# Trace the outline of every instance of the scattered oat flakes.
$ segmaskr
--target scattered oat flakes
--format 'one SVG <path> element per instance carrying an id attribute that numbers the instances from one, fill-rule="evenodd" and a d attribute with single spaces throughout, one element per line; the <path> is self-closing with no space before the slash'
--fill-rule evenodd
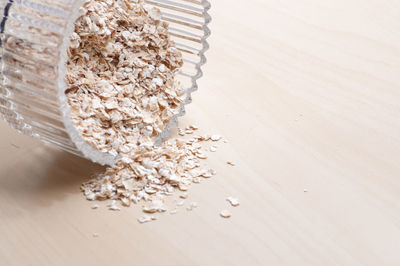
<path id="1" fill-rule="evenodd" d="M 173 209 L 175 210 L 171 210 L 170 213 L 172 215 L 177 213 L 178 212 L 177 209 Z"/>
<path id="2" fill-rule="evenodd" d="M 235 163 L 231 162 L 232 161 L 227 161 L 226 163 L 231 166 L 235 166 Z"/>
<path id="3" fill-rule="evenodd" d="M 180 198 L 185 199 L 188 197 L 188 193 L 185 192 L 181 194 L 180 197 Z"/>
<path id="4" fill-rule="evenodd" d="M 98 209 L 99 207 L 99 205 L 97 204 L 95 204 L 90 207 L 93 209 Z"/>
<path id="5" fill-rule="evenodd" d="M 231 216 L 231 215 L 230 211 L 227 210 L 223 210 L 220 212 L 220 216 L 224 218 L 230 218 Z"/>
<path id="6" fill-rule="evenodd" d="M 132 203 L 137 203 L 141 201 L 148 202 L 144 207 L 144 211 L 150 213 L 164 211 L 165 208 L 152 206 L 151 202 L 163 202 L 165 197 L 172 194 L 176 189 L 186 192 L 191 183 L 200 182 L 201 178 L 209 178 L 216 174 L 216 171 L 212 169 L 202 169 L 196 155 L 202 138 L 187 140 L 176 139 L 165 142 L 160 146 L 144 146 L 138 150 L 130 157 L 124 157 L 112 167 L 107 168 L 106 172 L 91 180 L 82 185 L 82 189 L 88 198 L 100 200 L 107 199 L 120 200 L 123 206 L 127 206 Z M 116 206 L 115 202 L 110 209 L 119 210 L 120 208 Z"/>
<path id="7" fill-rule="evenodd" d="M 238 204 L 240 204 L 238 199 L 233 197 L 227 197 L 226 199 L 231 205 L 235 207 L 238 206 L 240 205 Z"/>

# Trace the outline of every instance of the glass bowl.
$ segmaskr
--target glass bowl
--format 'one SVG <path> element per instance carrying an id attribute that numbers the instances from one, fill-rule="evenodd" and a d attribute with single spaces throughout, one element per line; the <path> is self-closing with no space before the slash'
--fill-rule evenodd
<path id="1" fill-rule="evenodd" d="M 119 157 L 98 151 L 85 142 L 73 125 L 65 93 L 66 88 L 65 79 L 65 63 L 67 59 L 67 47 L 69 47 L 69 36 L 73 33 L 74 23 L 79 15 L 79 9 L 85 0 L 0 0 L 0 10 L 2 17 L 0 28 L 1 32 L 0 49 L 1 78 L 0 89 L 0 110 L 5 121 L 12 127 L 24 134 L 32 136 L 61 149 L 104 165 L 112 165 Z M 144 0 L 146 4 L 159 8 L 162 13 L 162 20 L 168 22 L 170 35 L 176 43 L 176 47 L 182 52 L 184 64 L 179 74 L 178 78 L 187 90 L 186 100 L 181 106 L 179 114 L 174 117 L 157 139 L 157 143 L 168 137 L 170 129 L 176 126 L 178 117 L 185 114 L 185 106 L 191 102 L 191 93 L 197 90 L 197 81 L 202 75 L 201 66 L 205 64 L 206 60 L 204 53 L 209 47 L 206 40 L 211 33 L 207 26 L 211 19 L 208 13 L 210 6 L 207 0 Z"/>

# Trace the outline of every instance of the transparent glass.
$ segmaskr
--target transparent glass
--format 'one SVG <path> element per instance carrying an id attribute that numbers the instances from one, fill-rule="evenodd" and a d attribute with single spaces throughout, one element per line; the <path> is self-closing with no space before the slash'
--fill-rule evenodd
<path id="1" fill-rule="evenodd" d="M 67 151 L 104 165 L 112 165 L 118 157 L 95 150 L 82 139 L 72 123 L 65 93 L 66 85 L 64 80 L 65 72 L 66 52 L 69 45 L 69 37 L 73 31 L 73 26 L 78 16 L 78 10 L 85 0 L 0 0 L 1 33 L 0 54 L 1 73 L 0 96 L 0 110 L 5 121 L 19 132 L 32 136 Z M 184 63 L 178 77 L 187 90 L 186 101 L 182 104 L 180 112 L 160 135 L 157 142 L 169 136 L 170 129 L 176 126 L 178 117 L 185 114 L 185 105 L 191 103 L 191 93 L 198 89 L 196 81 L 202 76 L 201 66 L 207 61 L 203 53 L 208 49 L 207 38 L 211 32 L 207 26 L 211 19 L 208 12 L 210 5 L 206 0 L 145 0 L 146 4 L 158 7 L 162 12 L 162 19 L 170 24 L 170 35 L 174 40 L 178 49 L 182 52 Z"/>

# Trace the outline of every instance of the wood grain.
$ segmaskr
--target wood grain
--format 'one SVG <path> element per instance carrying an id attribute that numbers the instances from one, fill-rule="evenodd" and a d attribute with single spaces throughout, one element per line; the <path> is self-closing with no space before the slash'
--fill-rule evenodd
<path id="1" fill-rule="evenodd" d="M 213 1 L 209 61 L 194 100 L 181 124 L 195 123 L 208 133 L 220 133 L 229 139 L 208 162 L 218 171 L 218 176 L 191 189 L 190 200 L 199 202 L 200 207 L 193 212 L 181 211 L 175 215 L 164 215 L 157 221 L 140 226 L 136 220 L 140 213 L 139 206 L 124 209 L 120 212 L 107 211 L 103 202 L 99 210 L 92 210 L 79 191 L 79 184 L 103 168 L 84 160 L 46 146 L 35 140 L 19 135 L 1 122 L 0 164 L 0 265 L 194 265 L 372 265 L 400 265 L 400 2 L 396 0 L 257 0 L 237 1 L 219 0 Z M 241 206 L 233 209 L 231 219 L 221 219 L 218 212 L 228 206 L 224 198 L 231 195 L 240 198 Z M 227 159 L 236 162 L 236 167 L 226 166 Z"/>

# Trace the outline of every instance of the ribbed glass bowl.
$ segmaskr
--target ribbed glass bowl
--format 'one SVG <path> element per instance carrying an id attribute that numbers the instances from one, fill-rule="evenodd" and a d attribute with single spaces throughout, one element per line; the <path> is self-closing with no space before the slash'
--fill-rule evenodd
<path id="1" fill-rule="evenodd" d="M 74 23 L 79 15 L 78 11 L 85 0 L 0 0 L 0 10 L 2 17 L 0 26 L 1 32 L 0 55 L 1 72 L 0 95 L 0 111 L 9 125 L 21 133 L 35 137 L 71 153 L 87 158 L 103 165 L 113 165 L 117 157 L 95 150 L 82 139 L 71 121 L 69 108 L 65 94 L 66 87 L 65 80 L 65 63 L 67 59 L 67 47 L 69 47 L 69 36 L 73 33 Z M 162 12 L 162 20 L 169 23 L 170 34 L 183 56 L 184 64 L 179 74 L 178 78 L 187 89 L 187 97 L 179 113 L 159 136 L 158 142 L 169 136 L 170 129 L 176 126 L 178 117 L 185 114 L 185 105 L 191 103 L 191 93 L 198 89 L 196 81 L 202 76 L 201 66 L 207 61 L 203 53 L 209 48 L 206 40 L 210 33 L 207 25 L 211 19 L 207 12 L 211 5 L 205 0 L 145 0 L 146 4 L 158 7 Z"/>

